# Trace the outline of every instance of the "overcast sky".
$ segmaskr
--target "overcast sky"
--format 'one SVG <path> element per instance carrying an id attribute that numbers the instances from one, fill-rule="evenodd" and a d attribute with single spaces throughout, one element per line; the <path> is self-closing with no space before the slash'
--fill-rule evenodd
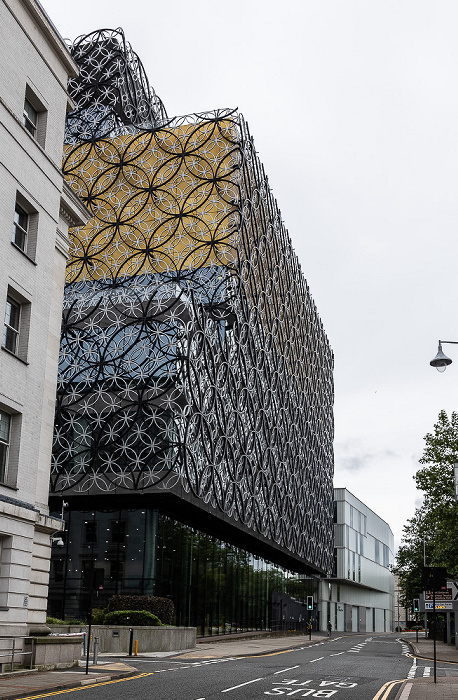
<path id="1" fill-rule="evenodd" d="M 72 4 L 61 0 L 41 0 L 62 36 L 72 39 L 96 29 L 122 27 L 134 50 L 139 54 L 151 84 L 164 103 L 169 116 L 227 107 L 238 107 L 247 120 L 335 354 L 335 486 L 347 488 L 390 524 L 398 545 L 404 523 L 421 501 L 413 480 L 424 445 L 423 436 L 432 429 L 440 410 L 458 410 L 458 346 L 443 346 L 455 363 L 442 375 L 429 366 L 439 339 L 458 340 L 457 306 L 458 150 L 458 40 L 458 3 L 454 0 L 281 0 L 232 0 L 228 4 L 207 0 L 163 2 L 104 0 L 80 0 Z"/>

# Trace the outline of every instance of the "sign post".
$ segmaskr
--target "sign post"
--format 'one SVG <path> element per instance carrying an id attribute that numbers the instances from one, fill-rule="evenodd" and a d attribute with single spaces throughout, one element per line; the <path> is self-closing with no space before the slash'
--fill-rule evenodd
<path id="1" fill-rule="evenodd" d="M 424 591 L 432 591 L 433 603 L 434 635 L 434 683 L 437 683 L 436 668 L 437 668 L 436 651 L 437 618 L 436 605 L 436 591 L 447 590 L 447 577 L 446 568 L 440 567 L 422 567 L 422 586 Z"/>

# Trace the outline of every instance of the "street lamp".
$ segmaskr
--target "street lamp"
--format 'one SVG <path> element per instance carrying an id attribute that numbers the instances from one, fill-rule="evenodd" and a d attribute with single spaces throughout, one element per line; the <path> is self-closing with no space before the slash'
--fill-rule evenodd
<path id="1" fill-rule="evenodd" d="M 443 341 L 439 340 L 438 351 L 435 357 L 430 361 L 430 365 L 436 368 L 440 372 L 444 372 L 448 365 L 452 364 L 452 360 L 443 353 L 442 348 L 442 343 L 453 344 L 458 344 L 458 341 Z"/>

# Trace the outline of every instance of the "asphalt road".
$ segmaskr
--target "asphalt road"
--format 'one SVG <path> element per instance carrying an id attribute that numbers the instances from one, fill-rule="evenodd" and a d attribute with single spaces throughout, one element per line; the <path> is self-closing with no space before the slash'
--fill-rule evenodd
<path id="1" fill-rule="evenodd" d="M 302 648 L 253 657 L 212 659 L 130 659 L 143 675 L 78 691 L 79 700 L 83 700 L 81 693 L 96 700 L 216 700 L 266 700 L 277 696 L 303 698 L 333 698 L 337 700 L 370 700 L 375 699 L 392 700 L 401 685 L 395 682 L 411 677 L 419 672 L 414 659 L 409 656 L 409 648 L 394 635 L 367 635 L 339 636 Z"/>

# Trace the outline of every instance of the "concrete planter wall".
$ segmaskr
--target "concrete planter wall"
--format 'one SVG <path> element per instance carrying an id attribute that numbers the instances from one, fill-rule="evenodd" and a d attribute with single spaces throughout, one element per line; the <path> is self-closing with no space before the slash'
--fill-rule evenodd
<path id="1" fill-rule="evenodd" d="M 39 636 L 33 638 L 33 646 L 31 637 L 25 641 L 24 651 L 33 651 L 32 658 L 32 665 L 39 670 L 48 670 L 58 668 L 70 668 L 78 665 L 81 657 L 81 653 L 83 638 L 82 636 L 74 637 L 63 637 Z"/>
<path id="2" fill-rule="evenodd" d="M 175 651 L 196 648 L 196 627 L 143 627 L 134 627 L 133 639 L 138 641 L 138 652 Z M 121 626 L 117 627 L 102 625 L 93 625 L 91 629 L 92 639 L 99 636 L 99 653 L 129 653 L 129 627 Z M 49 625 L 54 633 L 86 632 L 88 627 L 82 626 Z"/>

